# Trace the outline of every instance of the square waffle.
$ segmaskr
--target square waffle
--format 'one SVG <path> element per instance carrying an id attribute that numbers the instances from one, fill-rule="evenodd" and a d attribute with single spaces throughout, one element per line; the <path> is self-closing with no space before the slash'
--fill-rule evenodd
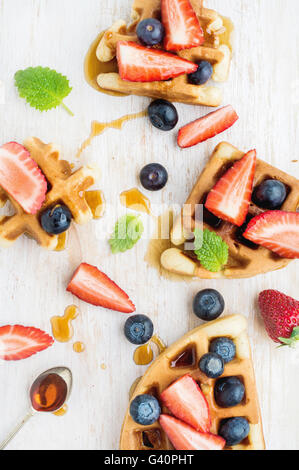
<path id="1" fill-rule="evenodd" d="M 216 273 L 212 273 L 204 269 L 193 255 L 195 253 L 173 248 L 168 249 L 162 254 L 161 261 L 163 267 L 170 271 L 185 275 L 192 275 L 201 278 L 245 278 L 280 269 L 288 265 L 291 260 L 283 258 L 263 247 L 249 243 L 244 239 L 242 243 L 238 236 L 238 227 L 226 221 L 217 221 L 217 227 L 213 223 L 213 219 L 204 212 L 203 227 L 216 232 L 229 245 L 229 261 L 222 271 Z M 201 222 L 196 220 L 196 205 L 204 203 L 207 195 L 219 179 L 235 161 L 243 157 L 244 153 L 228 143 L 222 142 L 216 148 L 204 170 L 201 174 L 185 204 L 183 214 L 179 216 L 174 225 L 171 236 L 172 243 L 177 246 L 182 245 L 190 238 L 190 232 L 193 232 L 196 226 L 202 227 Z M 299 206 L 299 182 L 296 178 L 285 173 L 261 160 L 257 160 L 254 182 L 254 188 L 267 178 L 277 179 L 286 185 L 288 192 L 287 198 L 280 209 L 285 211 L 295 212 Z M 255 216 L 265 211 L 251 202 L 249 210 L 249 217 Z"/>
<path id="2" fill-rule="evenodd" d="M 73 173 L 70 163 L 59 159 L 59 151 L 55 148 L 53 144 L 45 144 L 36 138 L 30 138 L 23 144 L 30 153 L 32 159 L 37 163 L 47 180 L 49 187 L 44 204 L 38 212 L 34 215 L 26 213 L 22 208 L 10 195 L 0 188 L 0 208 L 10 201 L 15 211 L 14 215 L 1 217 L 0 222 L 0 245 L 5 246 L 12 245 L 23 233 L 35 240 L 43 247 L 50 250 L 55 250 L 59 242 L 59 236 L 55 235 L 51 235 L 44 231 L 40 223 L 40 218 L 41 214 L 47 207 L 54 206 L 58 203 L 63 203 L 70 209 L 74 221 L 79 224 L 85 224 L 93 218 L 93 214 L 85 196 L 85 191 L 94 184 L 99 177 L 99 169 L 89 166 L 82 167 Z"/>
<path id="3" fill-rule="evenodd" d="M 233 450 L 263 450 L 265 446 L 263 434 L 262 423 L 256 388 L 255 379 L 251 356 L 251 350 L 247 332 L 247 323 L 246 318 L 240 315 L 231 315 L 202 325 L 188 333 L 168 348 L 154 361 L 136 387 L 132 399 L 141 394 L 154 394 L 158 400 L 162 392 L 173 382 L 188 373 L 198 382 L 209 404 L 212 423 L 211 432 L 217 435 L 222 419 L 237 417 L 244 417 L 249 421 L 250 431 L 248 437 L 238 445 L 232 447 Z M 230 337 L 236 345 L 236 356 L 234 360 L 226 364 L 224 374 L 220 377 L 231 376 L 236 376 L 243 381 L 245 388 L 245 396 L 242 403 L 234 407 L 228 408 L 222 408 L 217 405 L 214 398 L 214 389 L 215 379 L 210 379 L 198 369 L 198 362 L 203 355 L 208 352 L 210 342 L 217 337 Z M 158 422 L 148 426 L 141 426 L 134 422 L 129 413 L 128 409 L 122 428 L 120 443 L 120 450 L 171 450 L 173 447 Z M 178 358 L 182 358 L 184 354 L 189 358 L 189 362 L 179 366 Z M 163 407 L 161 412 L 168 413 L 167 408 Z"/>
<path id="4" fill-rule="evenodd" d="M 98 85 L 103 89 L 126 94 L 132 94 L 157 98 L 162 98 L 172 101 L 196 105 L 219 106 L 222 101 L 222 90 L 214 86 L 201 86 L 189 84 L 186 74 L 170 80 L 147 83 L 125 81 L 121 79 L 118 73 L 105 73 L 99 75 L 97 79 Z M 214 11 L 202 7 L 202 0 L 191 0 L 191 4 L 198 17 L 205 34 L 205 41 L 202 46 L 178 52 L 178 55 L 185 59 L 195 62 L 202 60 L 208 60 L 213 66 L 213 80 L 217 82 L 223 82 L 227 80 L 229 72 L 231 59 L 231 50 L 228 44 L 220 40 L 221 36 L 225 31 L 222 18 Z M 137 42 L 136 28 L 139 22 L 147 18 L 161 18 L 161 0 L 135 0 L 132 9 L 132 23 L 128 26 L 121 19 L 105 32 L 99 43 L 96 54 L 99 62 L 109 62 L 115 58 L 117 42 L 121 40 Z"/>

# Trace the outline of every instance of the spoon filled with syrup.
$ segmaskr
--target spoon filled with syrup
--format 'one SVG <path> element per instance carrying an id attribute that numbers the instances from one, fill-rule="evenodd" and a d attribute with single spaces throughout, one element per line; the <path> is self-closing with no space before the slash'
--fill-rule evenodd
<path id="1" fill-rule="evenodd" d="M 13 430 L 1 444 L 0 442 L 0 450 L 4 449 L 20 430 L 35 413 L 40 412 L 49 412 L 54 413 L 61 409 L 64 406 L 70 395 L 72 387 L 72 373 L 67 367 L 55 367 L 44 372 L 37 377 L 31 386 L 29 394 L 30 400 L 30 407 L 27 414 L 24 418 Z"/>

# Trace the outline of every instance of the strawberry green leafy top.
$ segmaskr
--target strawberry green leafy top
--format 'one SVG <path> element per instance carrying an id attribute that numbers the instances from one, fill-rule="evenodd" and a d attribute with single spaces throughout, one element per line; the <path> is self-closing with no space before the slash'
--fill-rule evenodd
<path id="1" fill-rule="evenodd" d="M 138 241 L 141 237 L 144 230 L 142 222 L 138 216 L 130 215 L 126 215 L 121 217 L 118 221 L 115 226 L 114 231 L 109 241 L 112 253 L 124 252 L 132 248 Z"/>
<path id="2" fill-rule="evenodd" d="M 31 67 L 24 70 L 19 70 L 15 75 L 15 84 L 18 90 L 20 97 L 25 98 L 28 103 L 33 107 L 41 111 L 47 111 L 60 105 L 63 106 L 66 111 L 73 116 L 74 115 L 70 109 L 63 103 L 63 99 L 68 96 L 72 89 L 69 84 L 69 80 L 61 74 L 49 68 L 44 68 L 40 66 L 33 68 Z"/>
<path id="3" fill-rule="evenodd" d="M 222 268 L 228 261 L 228 246 L 223 240 L 223 239 L 214 232 L 212 232 L 207 229 L 203 230 L 195 229 L 194 233 L 195 237 L 194 243 L 195 249 L 194 251 L 202 265 L 206 269 L 211 272 L 219 272 Z"/>

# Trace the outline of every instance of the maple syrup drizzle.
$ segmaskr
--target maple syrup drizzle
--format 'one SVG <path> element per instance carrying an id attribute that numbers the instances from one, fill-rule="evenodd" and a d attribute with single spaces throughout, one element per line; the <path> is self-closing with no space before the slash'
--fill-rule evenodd
<path id="1" fill-rule="evenodd" d="M 234 30 L 234 25 L 232 21 L 227 17 L 221 16 L 221 18 L 223 22 L 224 31 L 219 35 L 220 44 L 223 45 L 227 45 L 231 51 L 232 53 L 232 34 Z"/>
<path id="2" fill-rule="evenodd" d="M 59 417 L 63 416 L 67 413 L 68 409 L 68 405 L 66 404 L 64 404 L 60 409 L 55 412 L 53 412 L 54 415 Z"/>
<path id="3" fill-rule="evenodd" d="M 78 341 L 73 344 L 73 348 L 74 352 L 79 353 L 81 353 L 85 351 L 85 344 L 82 342 Z"/>
<path id="4" fill-rule="evenodd" d="M 91 145 L 93 139 L 101 134 L 106 130 L 110 128 L 120 130 L 124 127 L 122 126 L 129 121 L 144 117 L 148 114 L 146 110 L 139 113 L 130 114 L 117 119 L 110 122 L 102 123 L 97 121 L 93 121 L 91 125 L 91 131 L 90 135 L 83 143 L 77 153 L 77 158 L 79 158 L 81 154 L 87 147 Z"/>
<path id="5" fill-rule="evenodd" d="M 57 245 L 55 249 L 55 251 L 60 252 L 60 251 L 64 251 L 67 243 L 67 232 L 63 232 L 63 233 L 58 235 L 58 240 Z"/>
<path id="6" fill-rule="evenodd" d="M 54 316 L 51 318 L 52 332 L 55 339 L 60 342 L 66 342 L 70 341 L 74 334 L 74 330 L 72 325 L 72 321 L 78 317 L 79 313 L 79 309 L 75 305 L 71 305 L 66 308 L 63 316 Z"/>
<path id="7" fill-rule="evenodd" d="M 49 375 L 39 377 L 33 384 L 31 388 L 30 395 L 32 406 L 36 411 L 52 412 L 62 407 L 66 399 L 67 395 L 67 385 L 60 375 L 53 373 L 47 374 Z"/>
<path id="8" fill-rule="evenodd" d="M 141 376 L 137 378 L 136 378 L 134 382 L 132 384 L 129 391 L 129 399 L 131 399 L 135 391 L 137 386 L 142 378 L 142 376 Z"/>
<path id="9" fill-rule="evenodd" d="M 147 365 L 152 361 L 154 357 L 154 353 L 152 348 L 152 344 L 155 344 L 158 349 L 158 355 L 162 353 L 166 348 L 165 344 L 159 336 L 155 335 L 154 335 L 149 342 L 141 346 L 140 346 L 135 350 L 133 358 L 136 365 Z"/>
<path id="10" fill-rule="evenodd" d="M 102 217 L 104 215 L 106 202 L 105 204 L 105 198 L 103 192 L 99 190 L 93 190 L 95 191 L 90 190 L 92 191 L 86 191 L 85 193 L 85 197 L 86 201 L 90 208 L 92 212 L 93 216 L 94 219 L 98 219 Z"/>
<path id="11" fill-rule="evenodd" d="M 137 188 L 134 188 L 127 191 L 122 192 L 120 195 L 120 200 L 121 204 L 129 209 L 131 209 L 140 212 L 144 212 L 150 215 L 151 213 L 151 204 L 149 199 L 140 192 Z"/>
<path id="12" fill-rule="evenodd" d="M 102 31 L 97 37 L 91 45 L 86 55 L 84 65 L 85 78 L 88 84 L 98 91 L 109 95 L 123 97 L 128 95 L 119 92 L 111 91 L 102 88 L 98 85 L 97 80 L 98 75 L 104 73 L 113 73 L 118 72 L 118 67 L 116 58 L 111 61 L 107 62 L 100 62 L 96 55 L 96 51 L 99 43 L 106 31 Z"/>

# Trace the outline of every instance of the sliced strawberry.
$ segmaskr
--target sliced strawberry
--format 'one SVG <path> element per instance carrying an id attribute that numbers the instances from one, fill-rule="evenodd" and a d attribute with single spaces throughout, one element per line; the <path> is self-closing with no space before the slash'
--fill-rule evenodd
<path id="1" fill-rule="evenodd" d="M 208 210 L 218 217 L 239 226 L 243 224 L 247 215 L 251 199 L 256 162 L 256 150 L 251 150 L 244 157 L 236 162 L 220 179 L 209 193 L 205 205 Z"/>
<path id="2" fill-rule="evenodd" d="M 67 288 L 67 290 L 85 302 L 98 306 L 117 311 L 127 313 L 131 313 L 135 311 L 135 307 L 125 292 L 121 289 L 105 274 L 100 271 L 95 267 L 85 263 L 82 263 L 77 269 Z"/>
<path id="3" fill-rule="evenodd" d="M 30 157 L 30 153 L 21 145 L 15 142 L 11 142 L 0 147 L 0 186 L 21 205 L 26 213 L 35 214 L 41 207 L 44 201 L 47 190 L 47 183 L 45 178 L 35 161 Z"/>
<path id="4" fill-rule="evenodd" d="M 267 248 L 282 257 L 292 259 L 299 258 L 299 212 L 288 212 L 276 210 L 277 211 L 267 211 L 255 217 L 250 221 L 244 234 L 244 237 L 253 242 Z"/>
<path id="5" fill-rule="evenodd" d="M 52 345 L 54 341 L 53 338 L 43 331 L 32 327 L 26 327 L 19 325 L 9 325 L 0 327 L 0 359 L 8 361 L 25 359 L 41 351 L 46 349 Z"/>
<path id="6" fill-rule="evenodd" d="M 192 7 L 189 0 L 162 0 L 161 5 L 161 9 L 162 21 L 165 28 L 165 33 L 164 46 L 167 51 L 176 51 L 199 46 L 204 43 L 204 34 L 196 14 Z"/>
<path id="7" fill-rule="evenodd" d="M 200 388 L 194 379 L 188 374 L 186 374 L 172 384 L 162 392 L 161 399 L 164 405 L 177 417 L 197 430 L 205 433 L 210 431 L 211 421 L 208 403 Z"/>
<path id="8" fill-rule="evenodd" d="M 206 115 L 186 125 L 179 130 L 177 142 L 181 148 L 187 148 L 196 145 L 209 139 L 221 133 L 233 125 L 239 118 L 237 114 L 231 105 L 228 105 Z"/>
<path id="9" fill-rule="evenodd" d="M 189 74 L 197 70 L 198 66 L 192 62 L 181 58 L 177 56 L 160 50 L 144 47 L 133 42 L 119 41 L 117 45 L 117 57 L 120 76 L 124 80 L 136 82 L 144 82 L 161 81 L 176 77 L 185 73 Z"/>
<path id="10" fill-rule="evenodd" d="M 175 418 L 165 414 L 161 414 L 159 421 L 161 426 L 176 450 L 222 450 L 225 446 L 225 441 L 222 437 L 208 433 L 202 433 L 195 430 L 190 426 Z"/>

